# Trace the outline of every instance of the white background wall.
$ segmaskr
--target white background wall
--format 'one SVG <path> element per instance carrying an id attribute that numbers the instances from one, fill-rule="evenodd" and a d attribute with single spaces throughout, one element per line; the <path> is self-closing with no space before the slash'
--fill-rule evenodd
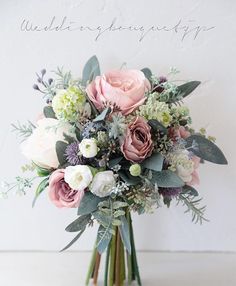
<path id="1" fill-rule="evenodd" d="M 232 0 L 198 0 L 162 0 L 109 0 L 80 1 L 58 0 L 48 1 L 0 0 L 0 7 L 0 132 L 0 180 L 11 181 L 15 175 L 20 174 L 20 166 L 26 162 L 19 151 L 18 143 L 11 131 L 10 124 L 19 120 L 23 122 L 27 119 L 34 120 L 43 107 L 43 99 L 31 87 L 35 79 L 35 72 L 45 67 L 49 71 L 63 65 L 67 69 L 71 69 L 74 75 L 79 75 L 86 60 L 95 53 L 98 57 L 103 70 L 120 67 L 124 61 L 128 67 L 137 68 L 148 66 L 159 75 L 166 74 L 172 65 L 182 71 L 178 78 L 200 80 L 204 83 L 186 102 L 190 108 L 196 129 L 200 127 L 206 127 L 209 134 L 217 136 L 217 144 L 224 150 L 229 162 L 228 167 L 206 164 L 200 168 L 201 183 L 199 190 L 204 199 L 204 203 L 208 205 L 207 216 L 211 222 L 200 226 L 192 225 L 190 216 L 183 214 L 184 209 L 173 205 L 169 210 L 164 207 L 157 210 L 154 215 L 134 216 L 137 245 L 139 249 L 152 250 L 199 250 L 236 251 L 236 225 L 235 221 L 236 189 L 236 154 L 235 141 L 236 123 L 235 119 L 236 89 L 235 79 L 236 73 L 235 53 L 236 49 L 236 2 Z M 13 195 L 7 200 L 0 200 L 0 250 L 60 250 L 72 237 L 64 231 L 64 227 L 76 217 L 76 210 L 58 209 L 52 205 L 44 192 L 33 211 L 31 205 L 34 189 L 25 196 L 20 198 Z M 113 18 L 117 18 L 117 25 L 133 25 L 149 27 L 156 25 L 174 26 L 181 18 L 184 25 L 215 27 L 207 32 L 201 32 L 194 41 L 192 33 L 181 42 L 182 32 L 150 32 L 141 43 L 137 32 L 106 32 L 98 41 L 94 41 L 95 33 L 74 31 L 44 32 L 22 32 L 19 27 L 23 19 L 28 19 L 41 26 L 48 24 L 54 15 L 58 20 L 67 15 L 69 21 L 75 21 L 81 25 L 96 26 L 100 25 L 109 26 Z M 86 232 L 74 249 L 91 249 L 95 238 L 95 229 Z"/>

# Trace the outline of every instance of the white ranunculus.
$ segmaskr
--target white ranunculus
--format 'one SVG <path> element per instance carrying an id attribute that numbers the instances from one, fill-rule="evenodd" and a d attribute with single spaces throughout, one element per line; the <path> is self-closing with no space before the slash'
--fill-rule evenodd
<path id="1" fill-rule="evenodd" d="M 92 158 L 96 156 L 98 152 L 98 149 L 97 144 L 95 139 L 83 139 L 79 145 L 79 148 L 82 155 L 86 158 Z"/>
<path id="2" fill-rule="evenodd" d="M 111 194 L 112 188 L 115 186 L 116 182 L 114 175 L 112 171 L 102 171 L 104 172 L 100 172 L 95 175 L 92 182 L 90 186 L 90 191 L 94 194 L 100 197 L 105 197 Z"/>
<path id="3" fill-rule="evenodd" d="M 86 189 L 92 181 L 93 177 L 92 173 L 89 167 L 85 165 L 78 165 L 74 166 L 70 166 L 66 167 L 65 172 L 64 179 L 73 190 L 77 190 L 82 191 Z"/>
<path id="4" fill-rule="evenodd" d="M 188 183 L 186 182 L 191 182 L 192 179 L 193 167 L 189 168 L 184 167 L 186 166 L 178 165 L 176 168 L 176 172 L 179 177 L 185 182 Z"/>
<path id="5" fill-rule="evenodd" d="M 68 123 L 62 123 L 55 119 L 49 118 L 42 118 L 37 123 L 37 127 L 33 131 L 32 135 L 29 136 L 26 141 L 21 144 L 21 148 L 23 155 L 34 162 L 38 165 L 44 168 L 57 168 L 59 164 L 58 158 L 57 157 L 56 150 L 55 146 L 57 141 L 64 141 L 64 137 L 63 133 L 73 137 L 75 136 L 71 131 L 71 125 Z"/>

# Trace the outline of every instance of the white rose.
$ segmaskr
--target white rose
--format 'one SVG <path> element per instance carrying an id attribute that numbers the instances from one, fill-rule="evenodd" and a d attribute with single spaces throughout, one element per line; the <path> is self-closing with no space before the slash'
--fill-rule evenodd
<path id="1" fill-rule="evenodd" d="M 33 131 L 32 135 L 29 136 L 26 141 L 22 143 L 21 148 L 23 155 L 34 162 L 38 165 L 44 168 L 57 168 L 59 164 L 58 158 L 57 157 L 56 150 L 55 146 L 57 141 L 65 141 L 63 133 L 65 133 L 70 136 L 74 137 L 74 135 L 71 131 L 71 125 L 67 123 L 60 123 L 58 120 L 50 118 L 43 118 L 38 121 L 37 124 L 38 125 Z"/>
<path id="2" fill-rule="evenodd" d="M 85 165 L 78 165 L 74 166 L 70 166 L 66 167 L 65 172 L 64 179 L 73 190 L 77 190 L 82 191 L 86 189 L 92 181 L 93 177 L 92 173 L 89 167 Z"/>
<path id="3" fill-rule="evenodd" d="M 80 151 L 85 158 L 92 158 L 96 156 L 98 152 L 98 149 L 97 144 L 95 139 L 83 139 L 79 145 L 79 147 Z"/>
<path id="4" fill-rule="evenodd" d="M 187 168 L 181 165 L 178 165 L 176 168 L 176 172 L 179 177 L 185 182 L 188 183 L 186 182 L 191 182 L 192 180 L 192 178 L 193 168 Z"/>
<path id="5" fill-rule="evenodd" d="M 95 175 L 94 178 L 90 187 L 90 191 L 96 195 L 100 197 L 105 197 L 109 195 L 110 195 L 111 192 L 113 187 L 115 186 L 116 181 L 114 175 L 112 171 L 102 171 L 104 172 L 100 172 Z"/>

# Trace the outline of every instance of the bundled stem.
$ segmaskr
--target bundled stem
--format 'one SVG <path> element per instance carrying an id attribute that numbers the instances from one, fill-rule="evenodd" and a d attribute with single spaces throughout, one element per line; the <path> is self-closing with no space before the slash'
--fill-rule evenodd
<path id="1" fill-rule="evenodd" d="M 125 255 L 125 251 L 119 227 L 115 227 L 115 235 L 113 235 L 107 249 L 105 264 L 104 282 L 104 286 L 123 286 L 126 279 L 126 265 L 127 267 L 127 277 L 128 285 L 131 285 L 132 281 L 137 280 L 138 285 L 142 286 L 139 271 L 135 246 L 134 240 L 134 236 L 132 224 L 132 220 L 129 212 L 127 212 L 126 217 L 128 223 L 130 240 L 131 249 L 131 253 L 126 252 L 126 257 Z M 101 256 L 98 252 L 95 245 L 87 277 L 86 282 L 86 286 L 88 286 L 91 278 L 93 278 L 93 285 L 97 285 L 99 270 L 100 266 Z"/>

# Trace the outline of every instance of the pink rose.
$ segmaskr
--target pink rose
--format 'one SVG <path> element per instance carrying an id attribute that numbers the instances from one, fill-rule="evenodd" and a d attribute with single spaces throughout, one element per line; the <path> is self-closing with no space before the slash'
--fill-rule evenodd
<path id="1" fill-rule="evenodd" d="M 134 162 L 140 162 L 144 160 L 146 158 L 151 155 L 153 148 L 153 143 L 151 138 L 150 127 L 142 117 L 137 117 L 134 122 L 130 123 L 127 128 L 125 137 L 123 143 L 122 141 L 121 150 L 127 160 Z"/>
<path id="2" fill-rule="evenodd" d="M 194 170 L 192 174 L 191 173 L 192 179 L 190 182 L 186 183 L 191 186 L 201 183 L 200 182 L 199 176 L 197 170 L 199 166 L 200 162 L 200 158 L 196 156 L 194 156 L 193 155 L 192 160 L 194 164 Z M 170 132 L 173 132 L 173 139 L 176 140 L 176 138 L 181 138 L 185 139 L 191 135 L 191 134 L 185 127 L 181 126 L 176 130 L 177 129 L 175 129 Z"/>
<path id="3" fill-rule="evenodd" d="M 113 106 L 115 105 L 119 107 L 123 115 L 127 115 L 134 111 L 138 107 L 144 103 L 145 99 L 145 92 L 150 89 L 150 84 L 141 71 L 137 70 L 114 70 L 116 71 L 111 71 L 101 76 L 97 76 L 94 81 L 90 83 L 87 87 L 86 91 L 91 101 L 93 102 L 97 109 L 102 110 L 105 106 L 109 105 Z"/>
<path id="4" fill-rule="evenodd" d="M 84 191 L 80 191 L 72 190 L 69 186 L 64 180 L 64 170 L 62 169 L 58 169 L 52 173 L 49 179 L 49 196 L 51 200 L 56 206 L 60 208 L 65 207 L 69 208 L 78 207 L 82 198 L 84 194 Z"/>

